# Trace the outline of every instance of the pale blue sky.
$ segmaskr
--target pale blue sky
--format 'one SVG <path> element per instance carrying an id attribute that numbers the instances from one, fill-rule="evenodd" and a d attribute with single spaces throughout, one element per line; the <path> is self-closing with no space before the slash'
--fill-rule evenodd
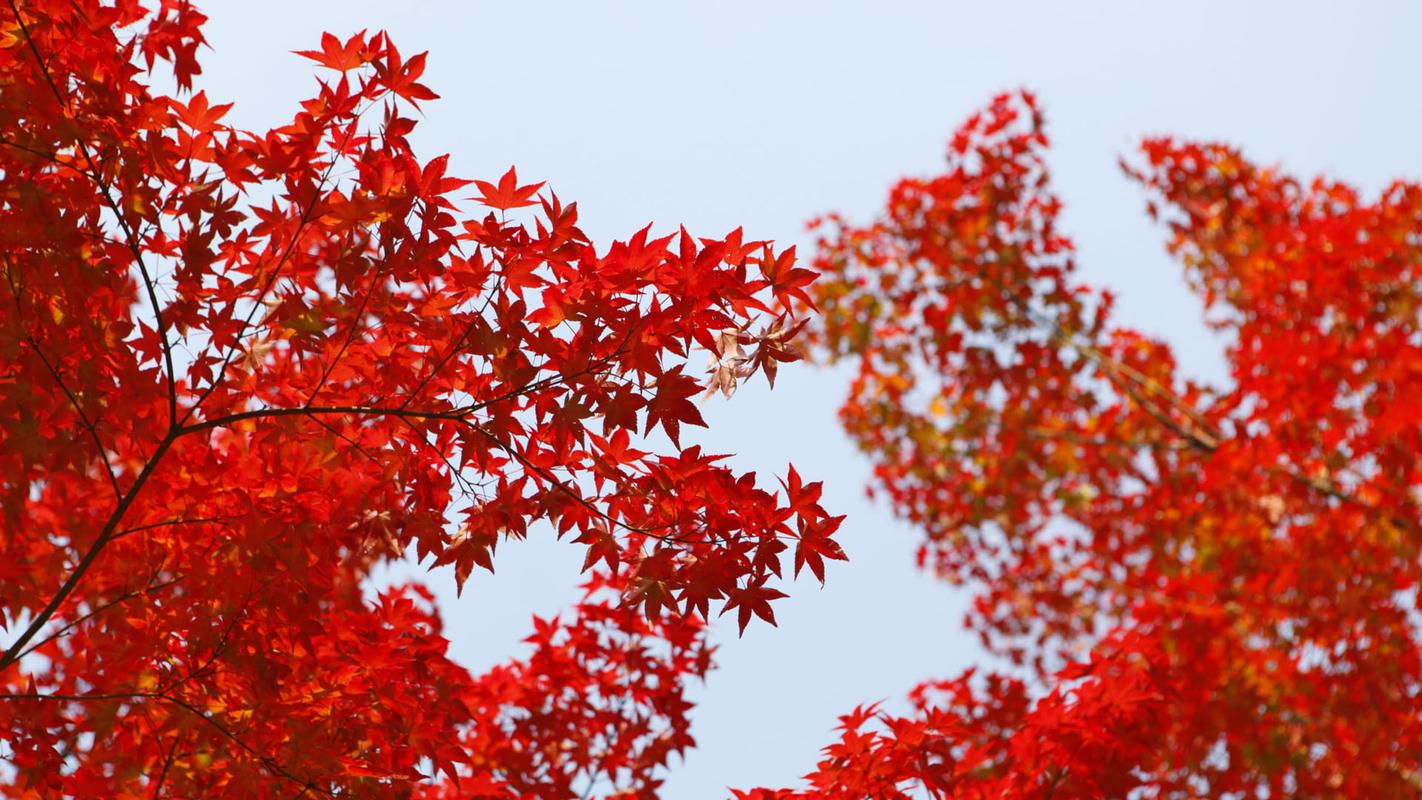
<path id="1" fill-rule="evenodd" d="M 431 51 L 426 81 L 443 99 L 428 105 L 416 141 L 426 157 L 451 152 L 453 174 L 493 178 L 515 163 L 524 180 L 548 180 L 565 200 L 578 200 L 585 229 L 600 244 L 630 234 L 649 221 L 715 236 L 743 224 L 751 237 L 805 242 L 804 219 L 836 208 L 862 219 L 877 209 L 896 176 L 935 170 L 949 131 L 995 92 L 1019 86 L 1035 89 L 1047 111 L 1056 183 L 1085 276 L 1115 290 L 1123 321 L 1176 343 L 1185 369 L 1204 378 L 1223 375 L 1218 343 L 1200 327 L 1198 303 L 1186 293 L 1135 188 L 1121 176 L 1115 161 L 1146 133 L 1229 139 L 1255 158 L 1304 174 L 1326 171 L 1374 191 L 1393 177 L 1421 177 L 1422 5 L 1410 3 L 1209 2 L 1011 3 L 655 2 L 206 2 L 211 19 L 201 81 L 214 100 L 236 100 L 232 123 L 257 129 L 281 122 L 311 89 L 311 65 L 288 51 L 316 46 L 321 30 L 387 29 L 404 52 Z M 695 693 L 697 750 L 671 770 L 665 798 L 724 798 L 726 786 L 789 785 L 812 766 L 838 715 L 860 702 L 899 697 L 918 680 L 951 675 L 982 658 L 975 641 L 958 630 L 963 596 L 916 573 L 912 565 L 915 534 L 862 497 L 867 467 L 840 432 L 833 415 L 846 387 L 843 374 L 799 366 L 786 369 L 774 394 L 759 385 L 706 409 L 712 427 L 697 440 L 767 477 L 793 460 L 805 475 L 826 481 L 828 507 L 849 515 L 842 537 L 852 561 L 831 570 L 825 589 L 803 580 L 776 610 L 782 627 L 755 626 L 739 641 L 730 624 L 718 625 L 720 669 Z M 476 670 L 516 654 L 530 613 L 551 614 L 574 597 L 580 549 L 545 536 L 500 548 L 495 577 L 477 573 L 457 602 L 447 573 L 434 574 L 456 656 Z"/>

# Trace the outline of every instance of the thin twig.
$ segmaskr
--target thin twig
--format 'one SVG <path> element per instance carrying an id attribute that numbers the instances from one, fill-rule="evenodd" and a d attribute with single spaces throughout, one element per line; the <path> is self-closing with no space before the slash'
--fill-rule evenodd
<path id="1" fill-rule="evenodd" d="M 76 138 L 75 143 L 79 153 L 90 166 L 92 170 L 91 176 L 98 187 L 105 203 L 114 215 L 127 240 L 127 245 L 134 257 L 144 283 L 147 296 L 152 307 L 163 353 L 167 383 L 170 424 L 177 425 L 176 373 L 162 307 L 156 293 L 156 286 L 143 257 L 142 246 L 122 210 L 114 199 L 111 188 L 102 178 L 83 138 Z M 14 0 L 7 0 L 18 27 L 45 80 L 59 104 L 65 111 L 67 117 L 70 103 L 58 86 L 29 29 Z"/>
<path id="2" fill-rule="evenodd" d="M 154 593 L 180 582 L 184 578 L 180 577 L 157 584 L 150 585 L 140 590 L 129 591 L 69 622 L 49 635 L 33 643 L 25 650 L 19 654 L 19 658 L 23 658 L 48 643 L 66 634 L 71 630 L 88 620 L 93 618 L 110 608 L 138 596 Z"/>

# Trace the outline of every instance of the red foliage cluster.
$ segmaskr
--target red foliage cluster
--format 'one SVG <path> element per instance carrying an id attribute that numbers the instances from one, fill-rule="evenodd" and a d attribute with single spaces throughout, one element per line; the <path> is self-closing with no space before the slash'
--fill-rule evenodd
<path id="1" fill-rule="evenodd" d="M 1111 296 L 1074 283 L 1072 246 L 1055 225 L 1060 204 L 1048 187 L 1042 119 L 1031 95 L 1000 96 L 953 137 L 944 174 L 895 185 L 882 218 L 862 227 L 831 216 L 817 258 L 818 350 L 859 367 L 841 420 L 875 466 L 875 490 L 926 533 L 920 560 L 935 572 L 977 592 L 967 623 L 991 651 L 1022 666 L 1045 696 L 1031 701 L 1026 684 L 1001 676 L 925 685 L 907 717 L 862 710 L 843 718 L 843 737 L 809 777 L 814 793 L 754 792 L 747 797 L 1403 797 L 1422 791 L 1418 593 L 1422 412 L 1422 187 L 1398 182 L 1369 203 L 1347 186 L 1322 180 L 1307 184 L 1251 163 L 1229 146 L 1148 139 L 1140 163 L 1125 167 L 1145 188 L 1214 324 L 1230 333 L 1231 386 L 1211 387 L 1178 376 L 1168 345 L 1111 323 Z"/>
<path id="2" fill-rule="evenodd" d="M 738 379 L 792 357 L 790 304 L 805 301 L 809 273 L 766 242 L 648 234 L 597 249 L 578 228 L 577 208 L 510 171 L 496 182 L 473 182 L 481 212 L 465 215 L 445 158 L 419 161 L 410 148 L 411 109 L 436 96 L 420 82 L 424 55 L 405 58 L 384 35 L 327 36 L 308 56 L 329 71 L 289 123 L 261 133 L 224 125 L 229 107 L 191 90 L 204 17 L 185 2 L 11 1 L 0 12 L 0 244 L 5 281 L 0 309 L 0 483 L 5 494 L 0 553 L 0 610 L 8 633 L 0 664 L 0 780 L 14 796 L 146 797 L 275 796 L 408 797 L 418 782 L 435 794 L 570 797 L 595 789 L 647 795 L 669 755 L 689 746 L 682 683 L 708 668 L 703 618 L 729 609 L 770 620 L 783 564 L 821 571 L 838 523 L 791 470 L 782 495 L 679 440 L 681 426 L 704 424 L 691 398 L 707 387 L 686 365 L 698 346 L 719 359 L 711 384 L 729 393 Z M 567 622 L 539 624 L 530 658 L 475 679 L 447 659 L 439 621 L 417 590 L 393 591 L 370 603 L 360 588 L 373 565 L 411 551 L 466 578 L 505 540 L 526 537 L 538 525 L 585 546 L 592 593 Z M 155 93 L 145 81 L 150 70 L 168 69 L 187 99 Z"/>
<path id="3" fill-rule="evenodd" d="M 1401 797 L 1422 791 L 1418 592 L 1422 421 L 1422 186 L 1397 183 L 1371 202 L 1336 182 L 1300 183 L 1222 146 L 1151 140 L 1128 168 L 1230 343 L 1231 384 L 1214 387 L 1179 377 L 1167 345 L 1113 324 L 1111 296 L 1079 285 L 1048 180 L 1042 119 L 1030 95 L 1002 96 L 955 135 L 943 175 L 898 183 L 881 218 L 862 227 L 831 216 L 812 272 L 767 243 L 647 232 L 599 249 L 578 228 L 576 207 L 509 171 L 497 181 L 460 181 L 410 150 L 411 110 L 436 96 L 420 82 L 425 57 L 403 57 L 384 34 L 327 37 L 307 56 L 328 72 L 289 124 L 255 133 L 223 124 L 229 107 L 192 91 L 204 17 L 183 0 L 8 0 L 0 10 L 0 447 L 0 623 L 0 788 L 11 797 L 654 797 L 668 758 L 692 745 L 684 683 L 710 669 L 705 620 L 718 612 L 773 622 L 780 576 L 843 558 L 818 485 L 789 469 L 777 490 L 680 441 L 681 426 L 704 424 L 693 399 L 795 359 L 802 313 L 819 354 L 859 366 L 842 421 L 875 466 L 874 490 L 925 532 L 921 564 L 977 593 L 967 625 L 1017 670 L 923 684 L 902 715 L 867 706 L 850 713 L 803 790 L 753 790 L 738 797 Z M 586 596 L 565 618 L 536 621 L 528 656 L 474 677 L 449 659 L 431 596 L 411 585 L 368 599 L 361 587 L 373 566 L 411 551 L 465 581 L 503 543 L 540 527 L 585 548 Z M 151 70 L 168 70 L 186 99 L 153 93 Z M 708 380 L 687 372 L 696 348 L 712 354 Z"/>

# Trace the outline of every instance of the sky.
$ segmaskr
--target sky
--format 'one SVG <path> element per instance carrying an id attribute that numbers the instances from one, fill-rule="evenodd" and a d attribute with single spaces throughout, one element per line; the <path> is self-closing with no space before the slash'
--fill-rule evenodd
<path id="1" fill-rule="evenodd" d="M 1226 382 L 1222 343 L 1201 324 L 1201 309 L 1163 249 L 1164 233 L 1145 217 L 1143 198 L 1116 165 L 1147 134 L 1230 141 L 1254 159 L 1306 177 L 1323 172 L 1375 193 L 1393 179 L 1422 179 L 1421 5 L 1408 2 L 873 2 L 408 2 L 212 0 L 200 85 L 214 102 L 237 101 L 229 123 L 255 130 L 282 123 L 314 88 L 313 65 L 289 51 L 317 47 L 321 31 L 387 30 L 404 53 L 430 51 L 425 82 L 443 97 L 427 105 L 414 140 L 423 157 L 451 154 L 451 174 L 492 180 L 515 164 L 523 181 L 547 180 L 564 200 L 578 200 L 584 230 L 600 245 L 652 223 L 664 233 L 683 223 L 697 235 L 718 236 L 744 225 L 748 236 L 810 246 L 804 222 L 833 209 L 863 221 L 875 212 L 896 177 L 934 172 L 953 127 L 998 92 L 1024 86 L 1036 92 L 1047 114 L 1055 188 L 1065 203 L 1062 226 L 1077 244 L 1082 278 L 1116 293 L 1120 323 L 1172 342 L 1185 373 Z M 915 571 L 916 533 L 863 495 L 869 467 L 838 428 L 834 414 L 848 387 L 845 371 L 791 364 L 770 393 L 761 382 L 703 408 L 711 427 L 689 439 L 768 479 L 793 462 L 808 479 L 824 480 L 829 510 L 849 515 L 840 535 L 851 561 L 832 565 L 824 588 L 807 575 L 776 608 L 779 629 L 757 624 L 739 639 L 729 618 L 716 625 L 718 671 L 694 690 L 697 749 L 670 770 L 663 797 L 679 800 L 726 797 L 726 787 L 793 786 L 831 739 L 836 717 L 861 703 L 900 699 L 916 683 L 987 662 L 975 640 L 959 628 L 967 595 Z M 439 595 L 454 656 L 475 671 L 520 654 L 531 614 L 550 616 L 575 599 L 581 549 L 546 534 L 500 547 L 496 575 L 476 573 L 458 599 L 447 570 L 425 577 Z M 424 572 L 403 567 L 379 582 Z"/>

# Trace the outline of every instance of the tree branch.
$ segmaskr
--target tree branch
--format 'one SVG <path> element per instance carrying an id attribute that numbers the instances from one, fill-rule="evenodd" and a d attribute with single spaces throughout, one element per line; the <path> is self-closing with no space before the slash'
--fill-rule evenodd
<path id="1" fill-rule="evenodd" d="M 306 788 L 331 797 L 335 796 L 333 792 L 315 785 L 313 779 L 304 779 L 292 773 L 274 759 L 259 752 L 226 726 L 186 701 L 160 692 L 112 692 L 84 694 L 44 694 L 0 693 L 0 700 L 30 700 L 64 702 L 98 702 L 116 700 L 128 700 L 151 699 L 169 703 L 187 711 L 212 727 L 227 739 L 260 762 L 271 772 Z"/>
<path id="2" fill-rule="evenodd" d="M 48 359 L 32 336 L 27 336 L 25 340 L 37 355 L 66 397 L 81 421 L 81 425 L 87 432 L 94 443 L 116 498 L 122 497 L 123 493 L 105 447 L 99 436 L 95 423 L 89 419 L 74 394 L 69 388 L 58 371 Z"/>
<path id="3" fill-rule="evenodd" d="M 181 420 L 176 420 L 173 427 L 182 427 L 221 384 L 243 338 L 251 326 L 253 319 L 280 275 L 281 271 L 299 243 L 301 236 L 322 196 L 327 182 L 339 159 L 334 154 L 331 162 L 325 169 L 313 190 L 312 197 L 302 211 L 296 228 L 262 289 L 255 299 L 252 308 L 244 319 L 242 325 L 224 356 L 217 374 L 209 385 L 186 412 Z M 357 109 L 337 151 L 344 151 L 365 109 Z"/>
<path id="4" fill-rule="evenodd" d="M 19 654 L 19 658 L 23 658 L 48 643 L 64 635 L 82 623 L 97 616 L 108 609 L 135 597 L 153 593 L 169 587 L 181 581 L 182 576 L 174 579 L 157 584 L 152 584 L 140 590 L 129 591 L 69 622 L 49 635 L 33 643 L 25 650 Z"/>
<path id="5" fill-rule="evenodd" d="M 170 425 L 177 425 L 176 373 L 162 307 L 156 293 L 156 285 L 143 258 L 141 243 L 114 198 L 110 187 L 102 178 L 84 140 L 76 137 L 75 142 L 79 152 L 91 168 L 89 173 L 124 234 L 127 244 L 139 269 L 154 316 L 162 347 L 167 383 Z M 67 110 L 70 103 L 57 84 L 14 0 L 7 0 L 18 27 L 46 82 L 61 107 Z"/>
<path id="6" fill-rule="evenodd" d="M 0 673 L 18 662 L 25 647 L 56 612 L 65 599 L 72 593 L 107 544 L 113 537 L 122 518 L 176 439 L 176 434 L 171 432 L 159 444 L 127 491 L 119 499 L 118 503 L 98 535 L 79 562 L 44 608 L 35 617 L 22 633 L 0 657 Z"/>

